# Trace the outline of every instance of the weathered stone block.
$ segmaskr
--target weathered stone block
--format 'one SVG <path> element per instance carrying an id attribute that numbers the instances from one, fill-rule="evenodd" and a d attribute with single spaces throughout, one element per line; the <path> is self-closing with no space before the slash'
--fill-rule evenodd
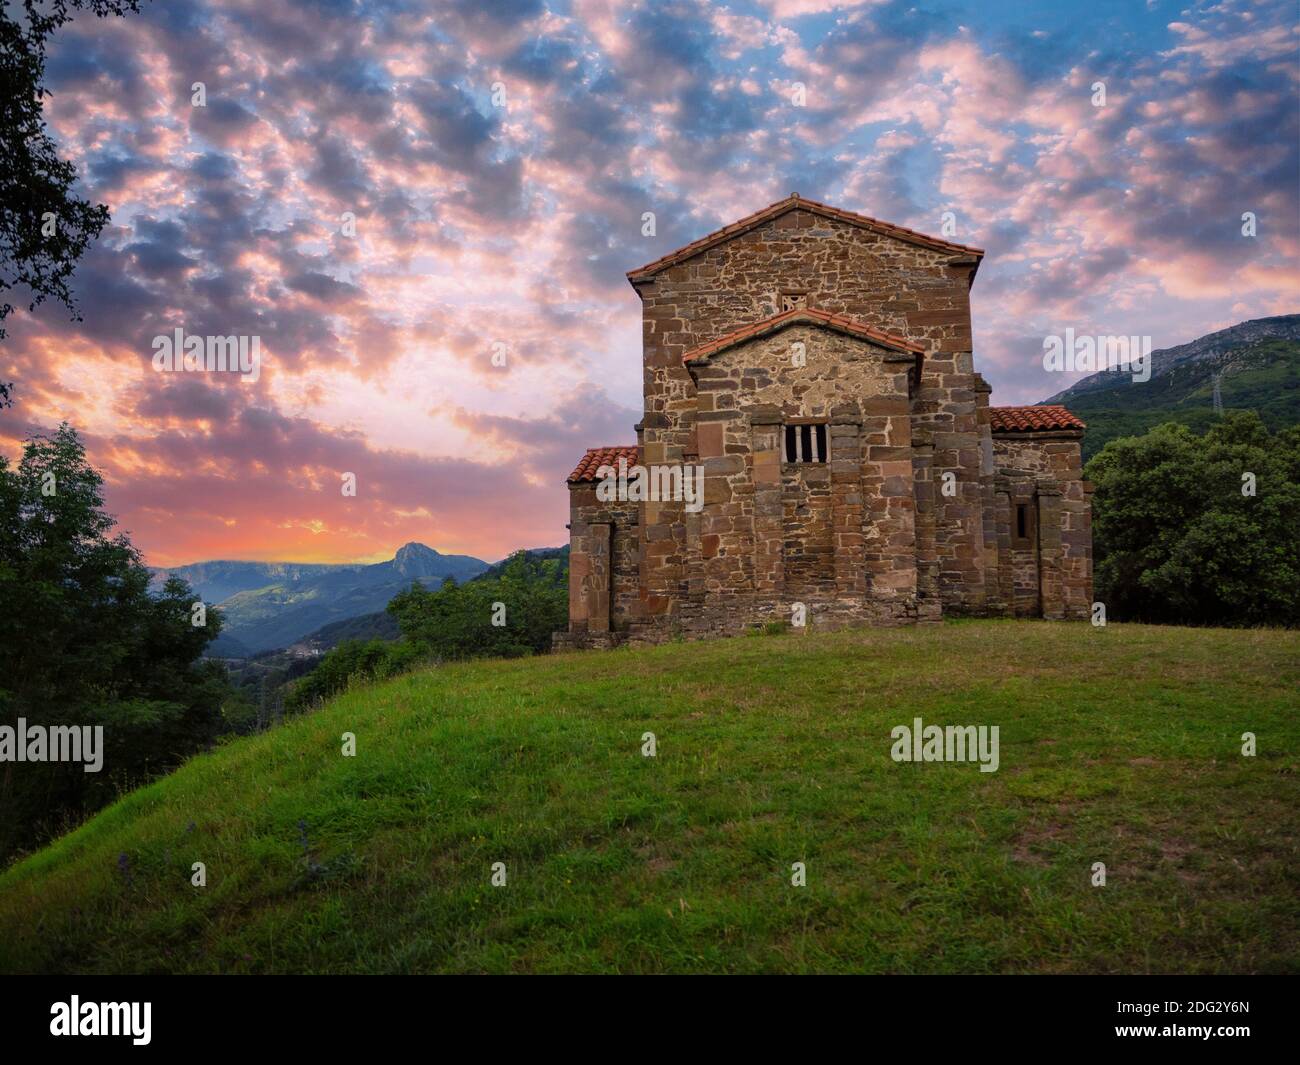
<path id="1" fill-rule="evenodd" d="M 644 417 L 637 431 L 646 466 L 699 461 L 706 469 L 703 512 L 689 515 L 680 502 L 601 503 L 587 483 L 570 488 L 570 631 L 555 646 L 607 646 L 624 639 L 652 643 L 680 633 L 693 637 L 737 631 L 769 619 L 788 620 L 791 601 L 810 605 L 813 627 L 825 629 L 856 621 L 877 624 L 935 623 L 945 614 L 994 613 L 1086 617 L 1091 593 L 1091 503 L 1080 473 L 1078 433 L 1033 433 L 1020 438 L 994 432 L 987 384 L 973 370 L 968 288 L 978 255 L 945 242 L 906 236 L 793 200 L 648 273 L 633 272 L 633 283 L 643 303 Z M 819 463 L 783 463 L 785 426 L 812 421 L 821 427 Z M 838 324 L 810 317 L 765 325 L 789 292 L 805 293 L 809 306 L 839 317 Z M 899 344 L 841 326 L 845 320 L 895 335 Z M 1033 515 L 1027 536 L 1016 536 L 1023 514 Z"/>

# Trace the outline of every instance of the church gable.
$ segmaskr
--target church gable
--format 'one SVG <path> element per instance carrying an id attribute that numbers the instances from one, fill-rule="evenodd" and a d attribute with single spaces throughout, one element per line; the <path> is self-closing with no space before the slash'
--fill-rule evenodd
<path id="1" fill-rule="evenodd" d="M 690 350 L 682 356 L 685 363 L 701 362 L 714 354 L 756 338 L 775 333 L 799 324 L 810 324 L 870 342 L 892 351 L 919 355 L 924 349 L 919 345 L 905 339 L 872 327 L 848 317 L 812 308 L 797 307 L 753 323 Z"/>
<path id="2" fill-rule="evenodd" d="M 769 225 L 779 231 L 814 227 L 820 222 L 836 222 L 903 243 L 957 257 L 980 259 L 984 250 L 934 237 L 868 216 L 844 210 L 801 197 L 795 193 L 764 209 L 713 232 L 627 274 L 632 284 L 649 280 L 663 271 L 688 261 L 712 249 Z"/>
<path id="3" fill-rule="evenodd" d="M 970 350 L 969 288 L 981 252 L 892 227 L 863 225 L 845 220 L 848 212 L 821 212 L 802 200 L 782 203 L 780 213 L 762 213 L 693 245 L 629 275 L 642 300 L 648 404 L 669 406 L 688 383 L 681 361 L 684 353 L 783 313 L 806 310 L 847 317 L 857 323 L 921 346 L 927 354 L 951 355 Z"/>
<path id="4" fill-rule="evenodd" d="M 685 354 L 684 360 L 696 384 L 698 409 L 705 412 L 766 407 L 795 420 L 829 419 L 833 411 L 859 410 L 863 400 L 896 400 L 897 412 L 905 416 L 910 376 L 921 357 L 913 344 L 857 325 L 850 320 L 805 312 L 791 312 Z"/>

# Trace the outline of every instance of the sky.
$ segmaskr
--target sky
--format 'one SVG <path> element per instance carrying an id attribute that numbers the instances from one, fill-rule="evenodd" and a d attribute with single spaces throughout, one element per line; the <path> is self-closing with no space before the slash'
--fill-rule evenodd
<path id="1" fill-rule="evenodd" d="M 957 241 L 987 250 L 972 292 L 975 360 L 999 405 L 1037 402 L 1080 377 L 1042 370 L 1043 336 L 1064 332 L 1150 336 L 1160 349 L 1247 319 L 1300 311 L 1300 13 L 1295 2 L 1174 3 L 1155 0 L 917 2 L 529 0 L 365 3 L 354 0 L 171 0 L 122 18 L 79 17 L 59 33 L 48 64 L 47 120 L 87 199 L 108 204 L 113 218 L 73 276 L 81 322 L 53 303 L 11 317 L 0 350 L 0 379 L 15 382 L 15 406 L 0 414 L 0 453 L 16 459 L 24 436 L 70 422 L 106 479 L 106 507 L 154 566 L 210 559 L 342 561 L 387 559 L 408 540 L 493 561 L 516 549 L 567 543 L 567 475 L 587 447 L 631 443 L 641 409 L 640 304 L 624 273 L 793 192 L 938 236 L 950 211 Z M 153 341 L 179 327 L 189 334 L 259 336 L 260 375 L 156 372 Z M 1255 215 L 1256 235 L 1242 235 L 1244 212 Z"/>

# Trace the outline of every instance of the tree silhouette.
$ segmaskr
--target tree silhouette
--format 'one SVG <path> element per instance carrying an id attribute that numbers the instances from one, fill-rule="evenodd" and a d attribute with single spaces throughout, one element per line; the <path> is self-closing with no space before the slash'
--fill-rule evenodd
<path id="1" fill-rule="evenodd" d="M 138 11 L 139 0 L 25 0 L 0 6 L 0 295 L 0 341 L 5 337 L 4 322 L 15 309 L 8 295 L 13 290 L 21 291 L 30 311 L 50 297 L 65 305 L 76 322 L 80 320 L 69 285 L 71 275 L 90 242 L 98 236 L 110 218 L 106 204 L 93 205 L 74 194 L 75 166 L 60 157 L 43 119 L 43 101 L 50 94 L 44 85 L 47 44 L 54 31 L 68 22 L 76 10 L 87 10 L 100 17 Z M 0 382 L 0 406 L 9 405 L 9 387 Z"/>

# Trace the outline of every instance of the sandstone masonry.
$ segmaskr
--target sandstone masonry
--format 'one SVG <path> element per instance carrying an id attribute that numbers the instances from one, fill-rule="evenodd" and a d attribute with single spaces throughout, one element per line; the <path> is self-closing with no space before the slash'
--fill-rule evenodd
<path id="1" fill-rule="evenodd" d="M 988 386 L 973 367 L 969 291 L 984 252 L 793 196 L 627 275 L 643 303 L 644 405 L 635 445 L 590 449 L 570 478 L 570 629 L 556 635 L 556 647 L 585 647 L 737 633 L 768 622 L 790 623 L 802 605 L 808 628 L 939 621 L 945 614 L 1086 618 L 1092 602 L 1090 486 L 1082 480 L 1080 446 L 1084 424 L 1062 407 L 990 408 Z M 602 499 L 601 473 L 621 460 L 631 467 L 700 466 L 704 472 L 703 507 L 693 509 L 680 499 Z"/>

